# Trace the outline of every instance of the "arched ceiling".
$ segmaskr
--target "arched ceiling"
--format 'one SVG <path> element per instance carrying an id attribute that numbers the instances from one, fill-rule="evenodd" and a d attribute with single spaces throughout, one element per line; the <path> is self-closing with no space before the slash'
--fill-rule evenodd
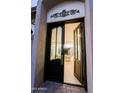
<path id="1" fill-rule="evenodd" d="M 42 2 L 47 12 L 48 10 L 49 12 L 49 8 L 50 9 L 60 3 L 61 3 L 65 1 L 80 1 L 84 2 L 84 0 L 43 0 Z"/>

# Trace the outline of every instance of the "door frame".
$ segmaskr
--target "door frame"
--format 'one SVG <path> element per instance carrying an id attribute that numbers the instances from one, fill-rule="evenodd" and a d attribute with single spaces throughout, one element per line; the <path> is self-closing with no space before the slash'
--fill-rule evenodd
<path id="1" fill-rule="evenodd" d="M 63 81 L 62 84 L 68 84 L 68 85 L 79 86 L 79 87 L 84 87 L 86 91 L 87 90 L 87 87 L 88 85 L 87 85 L 86 37 L 85 37 L 85 30 L 84 31 L 82 31 L 82 34 L 84 38 L 82 43 L 84 44 L 84 52 L 85 52 L 84 58 L 85 57 L 85 75 L 86 75 L 86 85 L 83 85 L 83 86 L 82 85 L 72 84 L 71 83 L 64 83 L 64 77 L 63 77 Z M 59 21 L 59 22 L 51 22 L 51 23 L 47 23 L 47 26 L 48 26 L 48 24 L 51 24 L 51 23 L 64 23 L 64 28 L 66 23 L 67 24 L 67 23 L 76 23 L 76 22 L 83 22 L 85 28 L 85 18 L 83 17 L 82 18 L 70 19 L 71 20 Z M 47 55 L 46 55 L 46 52 L 47 52 L 47 47 L 49 46 L 47 45 L 47 41 L 49 41 L 47 40 L 48 36 L 46 36 L 46 49 L 45 49 L 45 67 L 44 70 L 48 69 L 46 68 L 46 57 Z M 44 81 L 45 81 L 45 72 L 44 72 Z M 83 69 L 82 69 L 82 74 L 83 74 Z M 63 65 L 65 65 L 64 62 L 63 62 Z M 47 31 L 47 34 L 48 34 L 48 31 Z M 64 76 L 64 73 L 63 76 Z M 65 30 L 65 28 L 64 29 Z M 64 33 L 65 34 L 65 33 Z M 65 36 L 65 35 L 64 36 Z M 64 38 L 65 39 L 65 38 Z M 65 40 L 64 40 L 65 41 Z M 65 42 L 64 42 L 65 43 Z M 64 57 L 63 57 L 64 58 Z M 64 60 L 63 61 L 64 61 Z M 83 64 L 82 64 L 83 65 Z M 64 70 L 64 69 L 63 69 Z M 63 71 L 64 72 L 64 71 Z"/>

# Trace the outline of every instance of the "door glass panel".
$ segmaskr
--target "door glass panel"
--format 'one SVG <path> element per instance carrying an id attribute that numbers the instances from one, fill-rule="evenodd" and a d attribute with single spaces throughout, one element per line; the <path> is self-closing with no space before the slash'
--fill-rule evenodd
<path id="1" fill-rule="evenodd" d="M 75 31 L 75 59 L 77 59 L 77 31 Z"/>
<path id="2" fill-rule="evenodd" d="M 55 59 L 55 55 L 56 43 L 56 28 L 52 29 L 51 44 L 51 53 L 50 60 L 51 60 Z"/>
<path id="3" fill-rule="evenodd" d="M 78 28 L 77 32 L 78 32 L 77 36 L 78 40 L 78 59 L 80 62 L 81 56 L 81 36 L 79 28 Z"/>
<path id="4" fill-rule="evenodd" d="M 63 28 L 59 27 L 57 28 L 52 29 L 51 42 L 51 51 L 50 60 L 57 59 L 61 59 L 61 53 L 62 49 L 61 51 L 62 46 L 61 42 L 62 44 L 62 29 Z"/>
<path id="5" fill-rule="evenodd" d="M 57 29 L 57 40 L 56 47 L 57 45 L 56 55 L 56 59 L 61 59 L 61 53 L 62 49 L 61 51 L 62 44 L 61 46 L 62 40 L 62 29 L 63 28 L 59 27 Z"/>

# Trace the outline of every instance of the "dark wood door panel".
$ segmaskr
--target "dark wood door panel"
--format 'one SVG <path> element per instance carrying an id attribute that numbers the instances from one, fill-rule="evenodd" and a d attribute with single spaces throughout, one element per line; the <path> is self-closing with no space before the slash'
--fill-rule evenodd
<path id="1" fill-rule="evenodd" d="M 62 23 L 51 23 L 47 25 L 47 33 L 46 48 L 46 52 L 45 67 L 45 80 L 55 81 L 57 82 L 61 82 L 61 83 L 63 82 L 64 72 L 63 58 L 63 54 L 62 50 L 63 52 L 64 38 L 64 24 Z"/>
<path id="2" fill-rule="evenodd" d="M 81 22 L 78 27 L 74 30 L 74 52 L 75 50 L 74 54 L 75 52 L 74 58 L 75 62 L 74 60 L 75 63 L 74 66 L 75 64 L 74 69 L 74 74 L 75 76 L 85 88 L 86 89 L 87 89 L 87 85 L 86 72 L 86 57 L 85 42 L 85 32 L 84 23 Z"/>
<path id="3" fill-rule="evenodd" d="M 75 75 L 79 81 L 81 78 L 81 66 L 80 62 L 76 60 L 75 63 Z"/>

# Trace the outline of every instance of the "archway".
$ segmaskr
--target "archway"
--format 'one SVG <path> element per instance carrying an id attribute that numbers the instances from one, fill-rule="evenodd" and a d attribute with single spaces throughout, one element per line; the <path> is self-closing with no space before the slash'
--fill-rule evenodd
<path id="1" fill-rule="evenodd" d="M 84 87 L 87 88 L 86 71 L 86 64 L 85 41 L 85 34 L 84 36 L 85 31 L 84 27 L 85 23 L 84 21 L 85 15 L 84 3 L 80 1 L 66 1 L 57 5 L 50 9 L 47 13 L 47 23 L 48 23 L 47 27 L 46 52 L 45 70 L 45 80 L 54 80 L 54 81 L 66 83 L 71 84 L 79 85 Z M 63 39 L 60 41 L 57 36 L 57 39 L 55 40 L 55 37 L 53 40 L 52 37 L 52 33 L 56 37 L 55 32 L 59 33 L 59 30 L 55 31 L 54 28 L 58 29 L 56 25 L 57 25 L 62 28 L 61 34 L 56 34 Z M 81 37 L 78 37 L 78 43 L 77 43 L 76 39 L 73 38 L 77 38 L 76 33 L 80 34 Z M 58 56 L 61 56 L 56 58 L 56 56 L 54 58 L 54 55 L 60 55 Z M 64 53 L 64 51 L 70 52 L 71 53 Z M 55 41 L 57 40 L 57 44 L 55 44 Z M 76 48 L 77 44 L 79 46 Z M 50 50 L 50 46 L 51 48 L 53 50 Z M 79 57 L 77 59 L 76 55 Z M 72 20 L 77 20 L 77 22 L 75 21 Z M 71 21 L 72 22 L 67 22 L 67 21 Z M 60 62 L 60 65 L 57 64 Z M 56 74 L 59 73 L 60 73 L 60 75 Z M 50 32 L 54 32 L 55 33 L 53 33 Z M 50 57 L 51 55 L 52 59 Z M 63 37 L 60 36 L 62 35 Z M 80 51 L 83 50 L 82 52 Z M 67 60 L 68 57 L 68 62 Z M 75 37 L 74 35 L 75 33 Z M 51 36 L 51 40 L 50 38 Z M 58 39 L 59 41 L 58 43 Z M 77 54 L 75 53 L 79 53 Z M 55 68 L 55 72 L 54 70 Z M 61 22 L 63 23 L 60 23 Z M 52 30 L 53 28 L 53 31 Z M 78 30 L 80 31 L 77 31 Z M 50 43 L 47 43 L 48 42 Z M 60 46 L 62 47 L 59 47 Z M 70 47 L 67 47 L 68 46 Z M 54 42 L 53 41 L 54 40 Z"/>

